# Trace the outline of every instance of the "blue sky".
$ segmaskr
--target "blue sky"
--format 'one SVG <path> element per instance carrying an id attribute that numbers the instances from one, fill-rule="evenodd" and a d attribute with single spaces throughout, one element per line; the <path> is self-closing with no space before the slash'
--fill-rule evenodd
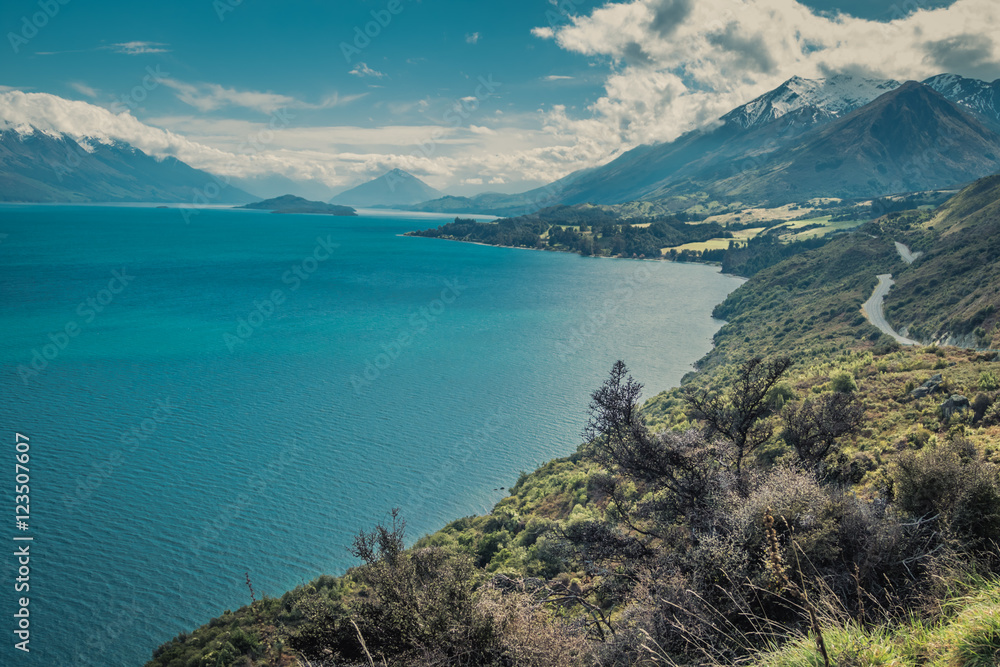
<path id="1" fill-rule="evenodd" d="M 611 3 L 563 0 L 562 9 L 548 0 L 513 0 L 497 3 L 421 0 L 321 1 L 206 0 L 153 3 L 70 0 L 7 0 L 0 11 L 5 43 L 0 46 L 0 83 L 5 91 L 48 94 L 130 114 L 144 125 L 185 138 L 191 145 L 163 149 L 204 168 L 213 168 L 211 151 L 244 155 L 246 141 L 269 129 L 277 131 L 252 159 L 239 155 L 242 171 L 271 169 L 296 179 L 309 178 L 337 190 L 397 165 L 453 192 L 522 189 L 607 159 L 640 142 L 668 140 L 775 86 L 790 75 L 819 76 L 839 71 L 889 79 L 928 76 L 947 68 L 969 76 L 996 77 L 995 8 L 991 0 L 844 0 L 836 2 L 781 0 L 632 0 Z M 386 23 L 368 43 L 355 43 L 356 30 L 374 27 L 373 11 Z M 50 14 L 35 34 L 26 25 L 48 5 Z M 292 116 L 275 125 L 274 114 L 282 108 Z M 989 15 L 971 28 L 969 16 Z M 343 44 L 362 49 L 345 57 Z M 885 57 L 880 48 L 890 49 L 900 57 Z M 484 95 L 482 81 L 495 83 Z"/>

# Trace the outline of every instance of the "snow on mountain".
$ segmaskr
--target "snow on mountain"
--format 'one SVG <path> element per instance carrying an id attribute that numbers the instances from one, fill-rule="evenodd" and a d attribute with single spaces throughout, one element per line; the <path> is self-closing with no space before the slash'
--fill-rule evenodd
<path id="1" fill-rule="evenodd" d="M 942 74 L 927 79 L 923 83 L 943 95 L 950 100 L 982 115 L 994 122 L 1000 123 L 1000 79 L 989 83 L 979 80 L 967 78 L 952 74 Z"/>
<path id="2" fill-rule="evenodd" d="M 864 106 L 883 94 L 900 87 L 900 81 L 869 79 L 844 75 L 838 75 L 827 79 L 808 79 L 793 77 L 777 88 L 726 114 L 722 119 L 746 129 L 763 125 L 792 112 L 807 108 L 815 109 L 832 118 L 838 117 Z"/>
<path id="3" fill-rule="evenodd" d="M 27 93 L 22 91 L 0 89 L 0 132 L 6 131 L 21 136 L 43 135 L 55 139 L 65 138 L 92 146 L 115 146 L 117 142 L 131 146 L 148 155 L 162 159 L 173 157 L 199 169 L 223 176 L 242 178 L 280 174 L 293 179 L 324 178 L 329 169 L 321 162 L 309 165 L 297 165 L 275 151 L 227 151 L 193 140 L 169 130 L 146 124 L 127 111 L 116 112 L 88 102 L 67 99 L 47 93 Z"/>

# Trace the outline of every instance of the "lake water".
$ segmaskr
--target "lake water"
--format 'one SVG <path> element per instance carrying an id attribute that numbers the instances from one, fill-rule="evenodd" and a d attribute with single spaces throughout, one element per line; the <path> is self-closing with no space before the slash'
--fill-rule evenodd
<path id="1" fill-rule="evenodd" d="M 26 665 L 142 665 L 159 643 L 251 601 L 244 576 L 249 571 L 256 593 L 275 596 L 322 573 L 339 573 L 354 563 L 347 552 L 352 536 L 401 506 L 411 540 L 462 516 L 486 512 L 523 471 L 573 451 L 579 443 L 590 392 L 601 384 L 615 359 L 623 358 L 650 394 L 673 386 L 708 349 L 720 322 L 710 318 L 711 308 L 742 282 L 708 266 L 601 259 L 400 236 L 405 231 L 441 225 L 439 216 L 367 213 L 357 219 L 208 209 L 186 221 L 177 210 L 134 207 L 0 205 L 0 412 L 6 464 L 0 467 L 8 518 L 0 526 L 6 554 L 30 543 L 30 592 L 14 594 L 17 557 L 0 557 L 0 614 L 6 618 L 0 663 Z M 30 516 L 26 532 L 14 526 L 15 432 L 30 437 Z M 30 655 L 13 649 L 14 612 L 20 595 L 30 596 Z"/>

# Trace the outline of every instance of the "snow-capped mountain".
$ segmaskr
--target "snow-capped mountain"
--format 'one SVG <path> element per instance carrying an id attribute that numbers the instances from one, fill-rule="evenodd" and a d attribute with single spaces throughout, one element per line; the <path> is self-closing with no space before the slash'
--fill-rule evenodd
<path id="1" fill-rule="evenodd" d="M 671 142 L 637 146 L 608 163 L 546 188 L 560 193 L 546 200 L 553 204 L 614 204 L 637 200 L 677 202 L 678 207 L 689 206 L 692 196 L 725 201 L 764 203 L 803 201 L 816 196 L 859 198 L 954 186 L 1000 171 L 1000 130 L 979 111 L 989 111 L 995 84 L 939 78 L 940 92 L 929 84 L 837 76 L 823 80 L 794 79 L 721 117 L 724 122 L 685 134 Z M 488 213 L 495 209 L 481 196 L 469 209 Z"/>
<path id="2" fill-rule="evenodd" d="M 744 129 L 762 126 L 790 113 L 804 109 L 811 110 L 817 120 L 838 118 L 866 105 L 885 93 L 897 88 L 902 84 L 894 80 L 869 79 L 844 75 L 839 75 L 825 79 L 808 79 L 793 77 L 775 89 L 735 109 L 722 117 L 723 121 L 734 124 Z"/>
<path id="3" fill-rule="evenodd" d="M 927 79 L 923 83 L 957 104 L 970 109 L 995 124 L 1000 124 L 1000 79 L 988 83 L 980 80 L 967 78 L 952 74 L 942 74 Z"/>
<path id="4" fill-rule="evenodd" d="M 149 155 L 128 143 L 106 137 L 74 137 L 48 129 L 44 130 L 20 123 L 0 127 L 0 201 L 51 202 L 123 202 L 244 203 L 256 198 L 236 187 L 228 185 L 206 172 L 195 169 L 174 157 L 158 158 Z"/>

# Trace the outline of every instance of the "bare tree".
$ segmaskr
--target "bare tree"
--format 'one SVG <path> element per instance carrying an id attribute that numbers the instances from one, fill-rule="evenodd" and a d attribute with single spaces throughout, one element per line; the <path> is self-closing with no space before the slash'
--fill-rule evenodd
<path id="1" fill-rule="evenodd" d="M 627 367 L 621 360 L 614 364 L 609 378 L 592 396 L 589 421 L 583 435 L 592 445 L 595 458 L 612 474 L 593 478 L 595 487 L 610 500 L 620 520 L 633 531 L 647 537 L 662 537 L 661 529 L 677 517 L 684 516 L 691 524 L 697 524 L 699 515 L 725 476 L 719 476 L 720 460 L 727 457 L 727 443 L 709 443 L 699 430 L 692 429 L 684 433 L 669 432 L 654 434 L 647 428 L 640 414 L 639 402 L 642 386 L 629 376 Z M 636 483 L 649 493 L 641 500 L 627 497 L 625 481 Z"/>
<path id="2" fill-rule="evenodd" d="M 803 462 L 814 465 L 823 459 L 834 446 L 838 438 L 857 431 L 864 419 L 864 407 L 853 394 L 830 393 L 813 400 L 807 399 L 800 403 L 793 403 L 786 407 L 783 413 L 784 429 L 782 435 L 786 442 L 794 448 Z"/>
<path id="3" fill-rule="evenodd" d="M 706 437 L 721 436 L 733 444 L 735 473 L 740 475 L 743 459 L 771 438 L 774 428 L 766 419 L 772 410 L 767 400 L 768 393 L 777 383 L 792 363 L 788 357 L 781 357 L 768 361 L 755 356 L 740 366 L 736 379 L 728 391 L 721 393 L 711 393 L 704 389 L 689 389 L 685 396 L 694 417 L 704 421 L 708 427 Z"/>

